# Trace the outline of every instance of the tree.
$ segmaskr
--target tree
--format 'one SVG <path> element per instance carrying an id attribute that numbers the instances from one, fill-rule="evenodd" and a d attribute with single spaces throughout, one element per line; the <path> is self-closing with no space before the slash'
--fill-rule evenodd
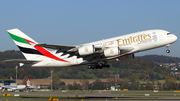
<path id="1" fill-rule="evenodd" d="M 155 78 L 155 74 L 153 70 L 150 70 L 149 74 L 150 80 L 154 80 Z"/>
<path id="2" fill-rule="evenodd" d="M 122 89 L 129 89 L 129 83 L 127 79 L 126 79 L 122 81 Z"/>
<path id="3" fill-rule="evenodd" d="M 154 67 L 153 68 L 154 72 L 161 73 L 161 68 L 156 66 Z"/>
<path id="4" fill-rule="evenodd" d="M 180 82 L 177 86 L 178 90 L 180 89 Z"/>
<path id="5" fill-rule="evenodd" d="M 175 77 L 171 77 L 168 75 L 167 77 L 166 75 L 165 81 L 166 89 L 170 90 L 171 89 L 176 89 L 176 78 Z"/>
<path id="6" fill-rule="evenodd" d="M 62 89 L 65 89 L 65 82 L 60 82 L 59 85 Z"/>
<path id="7" fill-rule="evenodd" d="M 73 84 L 73 90 L 80 90 L 80 84 L 77 84 L 75 80 Z"/>
<path id="8" fill-rule="evenodd" d="M 155 79 L 159 80 L 160 78 L 159 74 L 157 72 L 155 75 Z"/>
<path id="9" fill-rule="evenodd" d="M 133 89 L 135 89 L 133 90 L 138 89 L 139 85 L 139 81 L 137 80 L 139 80 L 137 76 L 135 75 L 133 75 L 129 77 L 129 78 L 131 82 L 131 86 L 130 84 L 132 90 Z"/>
<path id="10" fill-rule="evenodd" d="M 157 83 L 159 90 L 161 90 L 161 84 L 158 80 Z"/>
<path id="11" fill-rule="evenodd" d="M 140 84 L 140 90 L 144 90 L 143 84 Z"/>
<path id="12" fill-rule="evenodd" d="M 93 89 L 96 90 L 103 90 L 104 88 L 104 87 L 101 80 L 100 79 L 96 79 L 96 81 L 94 81 L 92 85 L 93 85 Z"/>
<path id="13" fill-rule="evenodd" d="M 139 78 L 140 79 L 142 80 L 143 78 L 144 80 L 147 79 L 147 75 L 145 74 L 141 74 Z"/>
<path id="14" fill-rule="evenodd" d="M 67 69 L 67 73 L 70 74 L 72 71 L 72 69 L 68 67 Z"/>
<path id="15" fill-rule="evenodd" d="M 59 86 L 60 85 L 61 86 L 65 86 L 65 82 L 60 82 Z"/>
<path id="16" fill-rule="evenodd" d="M 73 90 L 73 86 L 70 84 L 67 85 L 67 86 L 69 90 Z"/>
<path id="17" fill-rule="evenodd" d="M 153 90 L 153 84 L 148 82 L 150 81 L 148 80 L 147 79 L 146 88 L 148 90 Z"/>
<path id="18" fill-rule="evenodd" d="M 82 89 L 85 90 L 83 89 L 88 90 L 89 88 L 89 81 L 84 79 L 82 79 L 80 80 Z"/>
<path id="19" fill-rule="evenodd" d="M 138 81 L 138 77 L 135 75 L 133 75 L 129 77 L 129 80 L 132 82 L 134 82 Z"/>
<path id="20" fill-rule="evenodd" d="M 52 86 L 54 90 L 58 89 L 60 81 L 59 80 L 59 76 L 57 75 L 53 75 L 52 80 Z"/>

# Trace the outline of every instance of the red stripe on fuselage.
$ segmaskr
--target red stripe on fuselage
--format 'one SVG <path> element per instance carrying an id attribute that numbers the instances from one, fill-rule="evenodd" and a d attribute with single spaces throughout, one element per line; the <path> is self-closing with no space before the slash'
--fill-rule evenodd
<path id="1" fill-rule="evenodd" d="M 51 53 L 42 47 L 38 46 L 36 46 L 34 45 L 34 49 L 35 48 L 41 53 L 45 56 L 59 61 L 68 62 L 68 61 L 61 59 Z M 29 40 L 25 39 L 28 43 L 32 45 L 32 44 L 37 44 L 36 43 Z"/>
<path id="2" fill-rule="evenodd" d="M 45 56 L 53 59 L 65 62 L 69 62 L 68 61 L 61 59 L 55 56 L 45 49 L 39 46 L 34 46 L 35 48 Z"/>

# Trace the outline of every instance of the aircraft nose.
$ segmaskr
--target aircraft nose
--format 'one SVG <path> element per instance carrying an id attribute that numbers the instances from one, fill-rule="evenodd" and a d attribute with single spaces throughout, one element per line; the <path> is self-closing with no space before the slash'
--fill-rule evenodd
<path id="1" fill-rule="evenodd" d="M 178 38 L 177 36 L 173 34 L 173 38 L 175 42 Z"/>

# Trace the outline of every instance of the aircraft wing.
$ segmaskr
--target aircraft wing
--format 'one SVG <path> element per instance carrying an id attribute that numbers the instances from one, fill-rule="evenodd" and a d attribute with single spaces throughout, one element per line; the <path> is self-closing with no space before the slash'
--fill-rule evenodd
<path id="1" fill-rule="evenodd" d="M 20 59 L 11 59 L 9 60 L 5 60 L 2 62 L 9 62 L 20 63 L 31 64 L 36 63 L 41 61 L 36 60 L 32 60 Z"/>
<path id="2" fill-rule="evenodd" d="M 63 52 L 67 53 L 76 52 L 77 51 L 79 47 L 80 47 L 82 46 L 78 46 L 64 45 L 59 45 L 45 44 L 36 44 L 36 46 L 39 46 L 52 49 L 57 49 L 57 52 L 55 53 Z M 103 48 L 98 48 L 96 47 L 97 50 L 101 50 Z"/>
<path id="3" fill-rule="evenodd" d="M 39 46 L 52 49 L 56 49 L 58 51 L 55 53 L 64 52 L 64 54 L 70 54 L 69 58 L 70 57 L 76 55 L 79 57 L 83 57 L 85 59 L 89 61 L 93 61 L 99 59 L 97 60 L 102 60 L 97 58 L 97 57 L 101 57 L 101 56 L 106 49 L 110 48 L 112 47 L 95 47 L 95 51 L 96 50 L 94 54 L 87 55 L 81 56 L 77 55 L 78 48 L 82 47 L 80 46 L 82 45 L 78 46 L 71 46 L 59 45 L 43 44 L 36 44 L 36 46 Z M 139 49 L 139 48 L 134 46 L 130 47 L 122 46 L 118 47 L 120 48 L 121 54 L 123 58 L 124 54 L 132 54 L 140 50 Z M 109 58 L 115 58 L 116 56 L 112 57 Z"/>
<path id="4" fill-rule="evenodd" d="M 39 46 L 52 49 L 59 49 L 63 51 L 64 50 L 70 50 L 68 49 L 76 48 L 76 46 L 62 45 L 57 45 L 47 44 L 43 43 L 45 44 L 36 44 L 36 46 Z"/>
<path id="5" fill-rule="evenodd" d="M 80 46 L 63 45 L 55 45 L 49 44 L 43 43 L 45 44 L 36 44 L 36 46 L 39 46 L 52 49 L 56 49 L 58 51 L 55 53 L 63 52 L 67 53 L 76 52 L 77 51 L 79 47 L 82 47 Z M 122 47 L 124 46 L 120 47 L 120 49 L 123 53 L 127 53 L 133 50 L 136 50 L 136 47 Z M 100 47 L 94 47 L 96 48 L 96 52 L 94 53 L 100 54 L 98 53 L 102 53 L 105 49 L 110 48 L 112 47 L 102 47 L 104 48 Z"/>

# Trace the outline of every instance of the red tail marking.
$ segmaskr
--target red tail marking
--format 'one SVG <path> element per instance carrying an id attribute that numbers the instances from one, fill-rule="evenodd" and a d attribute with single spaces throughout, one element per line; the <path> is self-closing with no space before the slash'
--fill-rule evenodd
<path id="1" fill-rule="evenodd" d="M 68 62 L 68 61 L 61 59 L 57 57 L 42 47 L 38 46 L 34 46 L 34 48 L 35 48 L 41 53 L 45 56 L 59 61 Z M 36 44 L 36 43 L 29 40 L 25 39 L 28 43 L 32 44 Z"/>

